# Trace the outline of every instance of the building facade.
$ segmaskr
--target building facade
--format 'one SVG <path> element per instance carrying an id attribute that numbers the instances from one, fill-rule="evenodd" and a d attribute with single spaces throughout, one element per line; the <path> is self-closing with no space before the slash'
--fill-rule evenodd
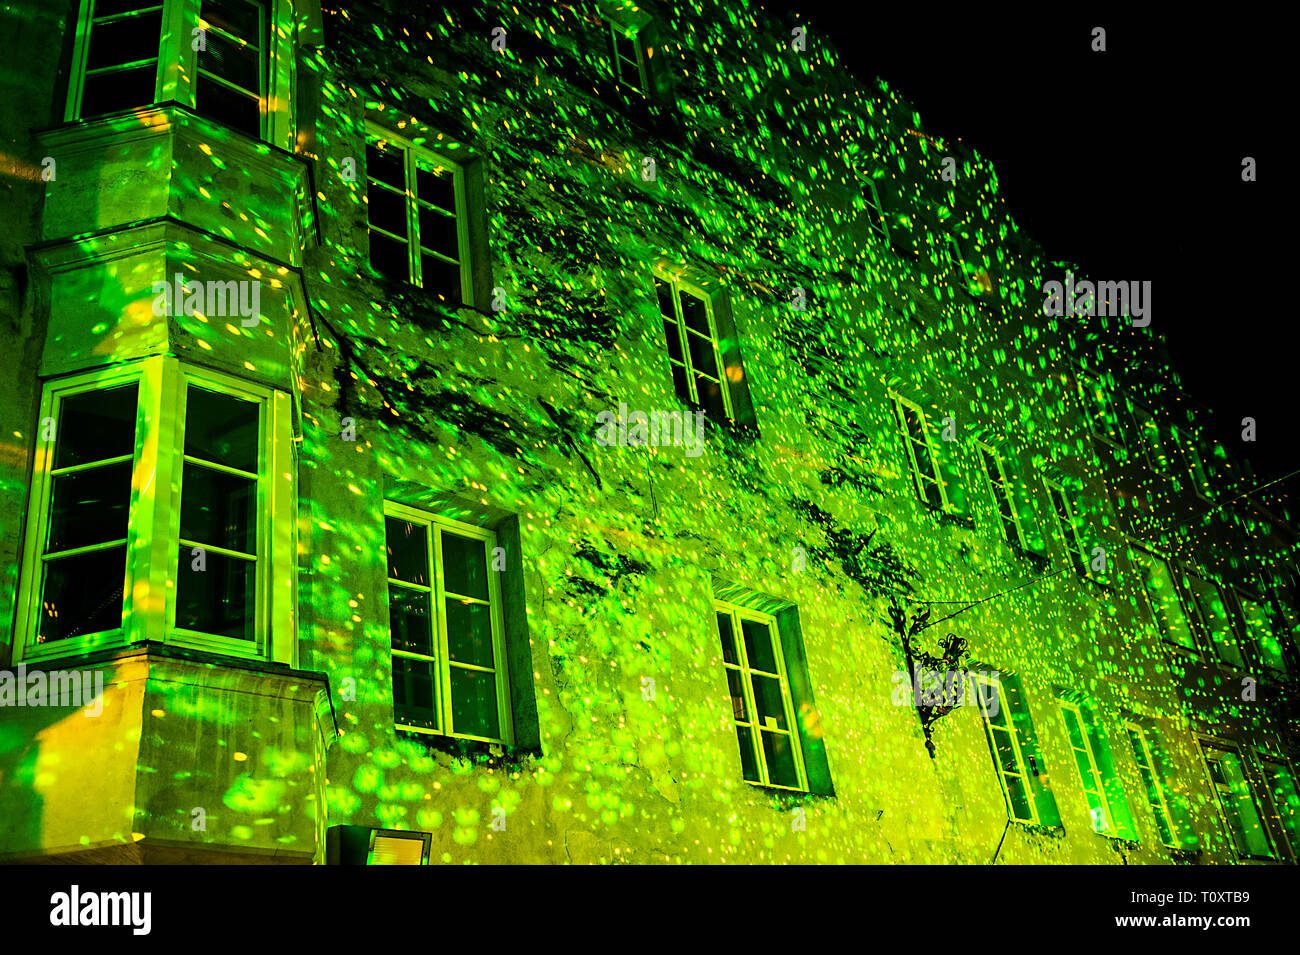
<path id="1" fill-rule="evenodd" d="M 1 406 L 9 410 L 1 493 L 0 860 L 53 862 L 442 863 L 1293 863 L 1300 851 L 1296 710 L 1297 537 L 1288 502 L 1201 435 L 1139 283 L 1078 284 L 1010 220 L 991 165 L 932 129 L 884 81 L 864 85 L 838 64 L 830 40 L 749 3 L 423 4 L 292 0 L 59 0 L 10 6 L 0 38 L 12 70 L 0 111 L 5 132 Z"/>

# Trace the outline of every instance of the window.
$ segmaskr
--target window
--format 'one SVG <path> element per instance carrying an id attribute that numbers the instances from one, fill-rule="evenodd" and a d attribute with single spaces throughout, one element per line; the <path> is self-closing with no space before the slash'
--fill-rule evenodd
<path id="1" fill-rule="evenodd" d="M 981 442 L 977 444 L 988 487 L 992 498 L 1003 536 L 1018 551 L 1026 550 L 1026 542 L 1015 500 L 1014 493 L 1000 454 L 992 447 Z"/>
<path id="2" fill-rule="evenodd" d="M 1289 843 L 1293 857 L 1300 855 L 1300 797 L 1290 765 L 1281 757 L 1261 756 L 1261 766 L 1270 797 L 1274 820 L 1280 831 L 1284 833 Z"/>
<path id="3" fill-rule="evenodd" d="M 1272 844 L 1265 828 L 1250 784 L 1247 778 L 1245 763 L 1237 750 L 1229 745 L 1202 741 L 1202 747 L 1210 779 L 1224 823 L 1239 856 L 1247 858 L 1272 858 L 1274 854 Z"/>
<path id="4" fill-rule="evenodd" d="M 646 95 L 652 93 L 654 80 L 653 67 L 655 50 L 653 40 L 655 29 L 654 21 L 642 10 L 625 6 L 621 8 L 610 5 L 601 12 L 608 24 L 611 57 L 615 74 L 621 86 Z"/>
<path id="5" fill-rule="evenodd" d="M 1080 373 L 1076 378 L 1084 414 L 1085 425 L 1093 435 L 1114 443 L 1119 443 L 1118 418 L 1110 401 L 1108 387 L 1101 379 Z"/>
<path id="6" fill-rule="evenodd" d="M 1134 549 L 1132 555 L 1142 575 L 1143 588 L 1151 607 L 1152 613 L 1164 639 L 1186 649 L 1196 651 L 1198 646 L 1169 566 L 1164 560 L 1145 551 Z"/>
<path id="7" fill-rule="evenodd" d="M 1186 591 L 1193 597 L 1202 631 L 1204 643 L 1207 647 L 1214 647 L 1220 660 L 1237 667 L 1244 667 L 1244 661 L 1236 641 L 1222 590 L 1216 582 L 1191 574 L 1184 574 L 1183 581 Z"/>
<path id="8" fill-rule="evenodd" d="M 1089 571 L 1084 548 L 1077 529 L 1077 519 L 1067 493 L 1061 485 L 1049 481 L 1045 481 L 1051 500 L 1059 534 L 1063 545 L 1077 574 L 1081 577 L 1089 577 Z"/>
<path id="9" fill-rule="evenodd" d="M 805 791 L 808 786 L 782 640 L 775 617 L 723 601 L 714 602 L 734 721 L 739 741 L 743 776 L 746 781 L 758 786 Z"/>
<path id="10" fill-rule="evenodd" d="M 1189 849 L 1196 847 L 1197 839 L 1191 829 L 1186 809 L 1169 789 L 1163 769 L 1169 762 L 1156 730 L 1144 727 L 1134 722 L 1128 722 L 1125 728 L 1161 841 L 1165 845 L 1172 848 Z"/>
<path id="11" fill-rule="evenodd" d="M 1159 424 L 1150 412 L 1137 406 L 1134 411 L 1139 430 L 1140 442 L 1149 465 L 1154 470 L 1170 476 L 1169 463 L 1161 436 Z"/>
<path id="12" fill-rule="evenodd" d="M 1254 650 L 1259 662 L 1271 669 L 1284 674 L 1287 672 L 1281 640 L 1274 632 L 1274 628 L 1263 603 L 1239 593 L 1238 600 L 1241 612 L 1241 619 L 1244 625 L 1243 638 Z"/>
<path id="13" fill-rule="evenodd" d="M 735 418 L 732 396 L 726 382 L 726 367 L 711 298 L 676 281 L 656 275 L 654 281 L 676 393 L 684 401 L 703 410 L 710 419 L 719 424 Z"/>
<path id="14" fill-rule="evenodd" d="M 492 532 L 387 500 L 384 505 L 387 555 L 395 721 L 398 729 L 427 734 L 513 744 L 510 699 L 498 574 L 496 535 Z"/>
<path id="15" fill-rule="evenodd" d="M 887 223 L 879 193 L 873 180 L 867 179 L 865 183 L 866 187 L 864 196 L 868 209 L 868 222 L 871 232 L 887 247 L 890 241 Z"/>
<path id="16" fill-rule="evenodd" d="M 1031 717 L 1018 679 L 1006 674 L 993 678 L 983 675 L 977 677 L 982 699 L 979 707 L 991 753 L 1007 803 L 1009 818 L 1017 822 L 1050 826 L 1060 826 L 1059 813 L 1047 783 L 1047 772 L 1038 748 Z"/>
<path id="17" fill-rule="evenodd" d="M 22 655 L 38 659 L 142 640 L 166 641 L 236 655 L 290 662 L 295 644 L 293 593 L 295 499 L 292 480 L 271 480 L 292 471 L 289 396 L 245 381 L 162 357 L 60 380 L 47 385 L 41 409 L 46 441 L 37 448 L 18 622 L 20 633 L 32 635 Z"/>
<path id="18" fill-rule="evenodd" d="M 1136 839 L 1137 835 L 1105 735 L 1099 726 L 1091 707 L 1067 700 L 1060 700 L 1060 704 L 1069 742 L 1088 806 L 1093 830 L 1099 833 L 1126 839 Z"/>
<path id="19" fill-rule="evenodd" d="M 173 102 L 187 106 L 253 138 L 265 139 L 288 149 L 292 144 L 289 92 L 291 87 L 293 14 L 288 0 L 82 0 L 73 60 L 73 74 L 65 119 L 89 119 L 115 112 Z"/>
<path id="20" fill-rule="evenodd" d="M 472 304 L 474 297 L 469 266 L 470 238 L 467 219 L 466 170 L 372 124 L 367 124 L 367 220 L 371 266 L 391 279 L 420 286 L 450 304 Z"/>
<path id="21" fill-rule="evenodd" d="M 1210 500 L 1210 480 L 1194 436 L 1187 428 L 1176 428 L 1171 430 L 1174 442 L 1180 450 L 1185 463 L 1185 467 L 1196 493 L 1205 500 Z"/>
<path id="22" fill-rule="evenodd" d="M 914 487 L 920 500 L 935 509 L 942 510 L 946 507 L 947 501 L 936 455 L 929 437 L 924 413 L 920 406 L 895 393 L 891 397 L 896 422 L 903 442 L 907 462 L 914 480 Z"/>

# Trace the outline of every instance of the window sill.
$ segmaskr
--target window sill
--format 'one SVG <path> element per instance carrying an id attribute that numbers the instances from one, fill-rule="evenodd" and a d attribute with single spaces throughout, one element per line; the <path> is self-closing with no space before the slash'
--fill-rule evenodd
<path id="1" fill-rule="evenodd" d="M 394 727 L 394 731 L 399 740 L 404 740 L 418 745 L 432 753 L 444 753 L 455 759 L 467 760 L 476 767 L 498 770 L 520 770 L 528 760 L 542 755 L 540 748 L 523 747 L 421 732 Z"/>

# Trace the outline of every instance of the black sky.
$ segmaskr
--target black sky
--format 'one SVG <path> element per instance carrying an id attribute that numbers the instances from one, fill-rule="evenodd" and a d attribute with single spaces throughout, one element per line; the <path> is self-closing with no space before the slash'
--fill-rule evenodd
<path id="1" fill-rule="evenodd" d="M 920 2 L 883 10 L 875 4 L 766 0 L 764 5 L 786 20 L 809 23 L 809 42 L 833 41 L 847 66 L 868 83 L 879 74 L 916 106 L 926 127 L 946 139 L 960 139 L 992 161 L 1013 217 L 1053 258 L 1077 261 L 1094 278 L 1152 281 L 1152 320 L 1166 337 L 1187 392 L 1215 412 L 1202 425 L 1251 461 L 1261 482 L 1300 468 L 1296 357 L 1300 314 L 1287 293 L 1297 272 L 1293 233 L 1296 175 L 1280 146 L 1298 114 L 1292 99 L 1296 53 L 1283 49 L 1292 33 L 1280 15 L 1253 5 L 1200 12 L 1174 6 L 1178 19 L 1131 11 L 951 12 Z M 1256 444 L 1242 444 L 1240 420 L 1250 415 L 1259 423 Z M 1242 157 L 1257 159 L 1259 181 L 1241 182 Z M 1107 30 L 1107 52 L 1091 51 L 1092 30 L 1099 25 Z M 1294 496 L 1299 477 L 1287 481 Z"/>

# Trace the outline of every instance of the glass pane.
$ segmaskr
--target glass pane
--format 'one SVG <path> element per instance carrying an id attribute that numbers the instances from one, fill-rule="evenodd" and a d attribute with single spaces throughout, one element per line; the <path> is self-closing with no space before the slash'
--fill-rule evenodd
<path id="1" fill-rule="evenodd" d="M 87 71 L 144 60 L 156 60 L 159 54 L 161 26 L 161 10 L 96 24 L 92 28 L 87 55 Z M 89 82 L 94 83 L 99 77 L 91 77 Z"/>
<path id="2" fill-rule="evenodd" d="M 696 331 L 707 337 L 710 333 L 706 306 L 703 300 L 688 292 L 682 291 L 680 297 L 683 318 L 688 328 Z"/>
<path id="3" fill-rule="evenodd" d="M 428 593 L 401 587 L 397 585 L 390 585 L 389 593 L 390 629 L 392 649 L 433 656 L 435 651 L 432 635 L 432 619 L 429 611 L 430 597 Z"/>
<path id="4" fill-rule="evenodd" d="M 387 184 L 405 195 L 406 189 L 404 163 L 404 149 L 390 145 L 382 148 L 375 142 L 367 143 L 366 150 L 367 175 L 371 178 Z"/>
<path id="5" fill-rule="evenodd" d="M 695 372 L 719 379 L 712 341 L 692 333 L 687 333 L 687 339 L 692 365 Z"/>
<path id="6" fill-rule="evenodd" d="M 438 729 L 434 695 L 435 689 L 434 665 L 430 662 L 395 656 L 392 658 L 393 668 L 393 689 L 395 721 L 402 724 L 433 729 Z"/>
<path id="7" fill-rule="evenodd" d="M 747 710 L 744 694 L 743 681 L 740 671 L 730 668 L 725 669 L 727 677 L 732 709 L 733 719 L 739 722 L 750 722 L 750 716 Z"/>
<path id="8" fill-rule="evenodd" d="M 664 321 L 665 338 L 670 358 L 678 362 L 684 362 L 683 353 L 678 325 L 675 321 Z"/>
<path id="9" fill-rule="evenodd" d="M 410 267 L 407 244 L 376 232 L 369 230 L 370 263 L 375 270 L 393 281 L 410 282 Z"/>
<path id="10" fill-rule="evenodd" d="M 462 303 L 461 276 L 460 265 L 446 262 L 432 255 L 421 255 L 421 287 L 447 303 L 455 305 Z"/>
<path id="11" fill-rule="evenodd" d="M 456 210 L 455 201 L 455 184 L 454 173 L 449 169 L 434 170 L 417 165 L 416 178 L 417 197 L 454 215 Z"/>
<path id="12" fill-rule="evenodd" d="M 255 48 L 241 45 L 214 31 L 209 31 L 206 36 L 206 49 L 198 53 L 198 63 L 200 68 L 218 76 L 254 94 L 259 94 L 261 90 L 259 71 L 259 53 Z"/>
<path id="13" fill-rule="evenodd" d="M 196 79 L 196 108 L 198 112 L 255 139 L 261 137 L 261 101 L 259 97 L 235 90 L 199 73 Z"/>
<path id="14" fill-rule="evenodd" d="M 190 547 L 182 546 L 179 551 L 179 567 L 175 626 L 203 633 L 247 640 L 254 640 L 254 614 L 256 606 L 256 566 L 254 561 L 230 557 L 209 551 L 200 556 L 193 554 Z"/>
<path id="15" fill-rule="evenodd" d="M 1033 816 L 1026 783 L 1022 777 L 1016 776 L 1005 777 L 1009 797 L 1011 802 L 1012 818 L 1019 820 L 1032 820 Z"/>
<path id="16" fill-rule="evenodd" d="M 445 592 L 462 596 L 486 600 L 488 596 L 488 587 L 485 545 L 483 541 L 463 537 L 443 530 L 441 536 L 443 583 Z"/>
<path id="17" fill-rule="evenodd" d="M 773 721 L 776 728 L 787 729 L 783 699 L 779 679 L 775 678 L 753 675 L 751 679 L 757 713 L 757 720 L 763 727 L 769 727 L 769 718 Z"/>
<path id="18" fill-rule="evenodd" d="M 381 185 L 373 184 L 367 191 L 368 222 L 372 225 L 403 238 L 407 236 L 406 201 L 403 196 Z"/>
<path id="19" fill-rule="evenodd" d="M 255 479 L 232 475 L 199 465 L 186 462 L 183 471 L 180 535 L 183 539 L 200 544 L 251 554 L 256 554 L 256 500 L 257 483 Z"/>
<path id="20" fill-rule="evenodd" d="M 463 669 L 452 665 L 450 669 L 453 719 L 453 729 L 455 733 L 495 739 L 500 739 L 496 693 L 496 679 L 495 674 Z"/>
<path id="21" fill-rule="evenodd" d="M 125 538 L 127 534 L 132 463 L 126 462 L 55 476 L 51 493 L 50 524 L 46 554 Z"/>
<path id="22" fill-rule="evenodd" d="M 137 399 L 137 386 L 132 384 L 122 387 L 92 391 L 65 398 L 59 402 L 59 419 L 54 460 L 54 469 L 89 463 L 133 453 Z"/>
<path id="23" fill-rule="evenodd" d="M 125 545 L 85 554 L 47 561 L 45 565 L 41 599 L 42 607 L 37 643 L 118 629 L 122 621 L 126 550 Z"/>
<path id="24" fill-rule="evenodd" d="M 741 622 L 749 668 L 772 673 L 777 672 L 776 661 L 774 654 L 771 631 L 767 624 L 743 618 Z"/>
<path id="25" fill-rule="evenodd" d="M 238 398 L 192 385 L 187 388 L 187 401 L 184 454 L 225 466 L 251 472 L 258 471 L 260 403 Z"/>
<path id="26" fill-rule="evenodd" d="M 156 63 L 152 63 L 127 70 L 117 70 L 88 77 L 84 85 L 79 112 L 80 117 L 88 118 L 122 110 L 151 106 L 155 101 Z"/>
<path id="27" fill-rule="evenodd" d="M 672 364 L 671 366 L 674 383 L 674 390 L 677 396 L 684 401 L 689 403 L 693 400 L 691 396 L 689 381 L 686 371 L 683 365 Z"/>
<path id="28" fill-rule="evenodd" d="M 671 286 L 667 283 L 655 278 L 655 290 L 661 314 L 665 321 L 676 325 L 676 319 L 673 304 L 673 295 Z"/>
<path id="29" fill-rule="evenodd" d="M 421 246 L 426 250 L 436 252 L 454 261 L 459 261 L 459 243 L 457 231 L 457 222 L 455 217 L 421 204 L 418 208 L 418 212 Z"/>
<path id="30" fill-rule="evenodd" d="M 409 522 L 393 517 L 385 517 L 385 524 L 389 577 L 429 587 L 428 568 L 428 551 L 427 530 L 425 526 Z"/>
<path id="31" fill-rule="evenodd" d="M 715 422 L 725 422 L 727 418 L 720 384 L 710 379 L 696 376 L 695 382 L 700 406 L 708 417 Z"/>
<path id="32" fill-rule="evenodd" d="M 495 667 L 492 636 L 490 607 L 485 604 L 468 603 L 457 598 L 446 598 L 445 603 L 449 658 L 454 661 L 488 667 Z"/>
<path id="33" fill-rule="evenodd" d="M 753 731 L 747 726 L 737 726 L 737 730 L 742 764 L 743 778 L 748 781 L 755 782 L 762 782 L 758 766 Z"/>
<path id="34" fill-rule="evenodd" d="M 735 648 L 731 613 L 718 612 L 716 616 L 721 638 L 723 658 L 726 663 L 739 664 Z"/>
<path id="35" fill-rule="evenodd" d="M 791 738 L 785 734 L 770 732 L 762 732 L 761 736 L 768 769 L 769 782 L 774 785 L 797 788 L 799 784 L 796 770 Z"/>
<path id="36" fill-rule="evenodd" d="M 201 6 L 201 17 L 213 26 L 235 36 L 255 44 L 259 42 L 259 18 L 262 14 L 262 5 L 249 2 L 245 0 L 204 0 Z"/>

